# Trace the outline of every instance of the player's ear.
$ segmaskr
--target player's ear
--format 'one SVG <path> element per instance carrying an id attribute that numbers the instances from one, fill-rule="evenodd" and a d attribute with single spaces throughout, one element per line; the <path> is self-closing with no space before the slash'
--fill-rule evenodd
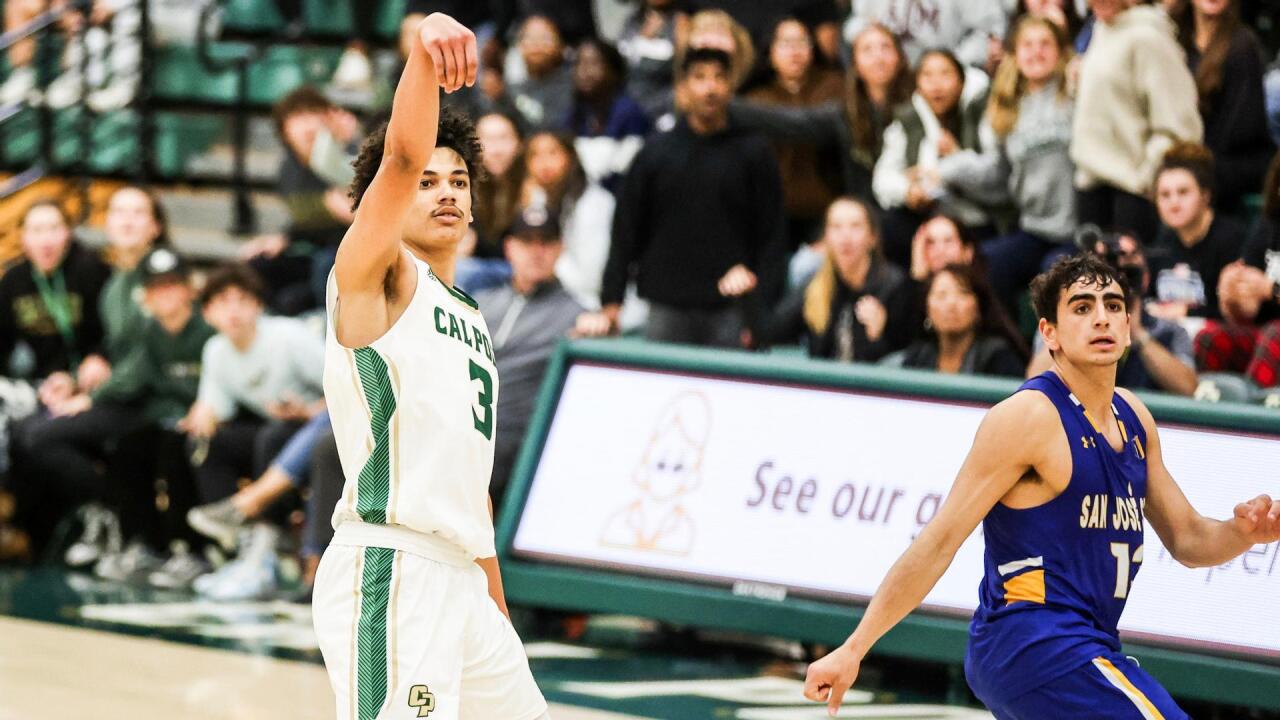
<path id="1" fill-rule="evenodd" d="M 1061 349 L 1056 337 L 1056 323 L 1051 322 L 1045 318 L 1040 318 L 1038 325 L 1038 330 L 1045 342 L 1045 346 L 1053 353 Z"/>

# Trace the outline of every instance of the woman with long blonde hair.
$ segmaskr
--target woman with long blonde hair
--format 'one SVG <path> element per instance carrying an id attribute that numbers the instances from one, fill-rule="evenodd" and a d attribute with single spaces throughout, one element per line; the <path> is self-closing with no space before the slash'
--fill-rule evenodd
<path id="1" fill-rule="evenodd" d="M 885 259 L 879 251 L 879 225 L 873 210 L 863 201 L 848 196 L 833 200 L 827 211 L 823 237 L 825 256 L 820 267 L 808 284 L 793 291 L 779 307 L 772 340 L 785 341 L 800 337 L 807 338 L 810 356 L 849 362 L 873 362 L 906 345 L 913 335 L 907 319 L 912 312 L 912 300 L 904 272 Z"/>
<path id="2" fill-rule="evenodd" d="M 981 247 L 996 294 L 1009 308 L 1029 280 L 1063 254 L 1070 254 L 1076 224 L 1076 196 L 1073 184 L 1074 167 L 1070 156 L 1073 104 L 1068 88 L 1066 68 L 1071 59 L 1071 47 L 1064 31 L 1047 17 L 1027 15 L 1016 24 L 1011 41 L 1012 52 L 1006 56 L 995 73 L 985 121 L 997 142 L 988 152 L 964 150 L 942 158 L 938 171 L 944 183 L 970 196 L 1011 201 L 1020 216 L 1017 231 L 984 242 Z"/>

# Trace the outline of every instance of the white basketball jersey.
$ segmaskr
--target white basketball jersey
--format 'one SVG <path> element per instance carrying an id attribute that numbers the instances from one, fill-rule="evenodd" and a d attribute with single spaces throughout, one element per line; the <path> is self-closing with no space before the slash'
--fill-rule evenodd
<path id="1" fill-rule="evenodd" d="M 494 531 L 488 508 L 488 492 L 493 459 L 498 381 L 490 335 L 474 300 L 438 279 L 427 264 L 414 258 L 418 278 L 416 290 L 404 313 L 386 333 L 367 347 L 352 349 L 340 345 L 334 331 L 337 294 L 335 277 L 330 274 L 327 293 L 327 331 L 324 388 L 346 483 L 333 517 L 334 527 L 351 522 L 396 526 L 443 538 L 476 557 L 494 557 Z"/>

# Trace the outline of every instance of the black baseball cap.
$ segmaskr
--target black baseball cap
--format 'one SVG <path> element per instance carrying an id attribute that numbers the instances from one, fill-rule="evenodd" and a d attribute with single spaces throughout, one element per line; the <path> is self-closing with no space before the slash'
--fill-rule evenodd
<path id="1" fill-rule="evenodd" d="M 146 254 L 138 266 L 143 286 L 165 281 L 186 282 L 189 267 L 179 255 L 169 248 L 160 247 L 153 249 Z"/>
<path id="2" fill-rule="evenodd" d="M 531 205 L 521 210 L 513 221 L 509 234 L 519 239 L 533 241 L 558 241 L 562 239 L 560 225 L 553 212 L 543 205 Z"/>

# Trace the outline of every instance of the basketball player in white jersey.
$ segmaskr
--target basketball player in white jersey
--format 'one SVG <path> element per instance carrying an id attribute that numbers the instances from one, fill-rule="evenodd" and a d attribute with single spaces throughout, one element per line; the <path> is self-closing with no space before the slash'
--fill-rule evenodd
<path id="1" fill-rule="evenodd" d="M 472 219 L 471 172 L 480 172 L 480 148 L 470 121 L 440 110 L 440 89 L 450 92 L 474 83 L 478 64 L 473 33 L 448 16 L 436 14 L 424 19 L 396 92 L 389 124 L 369 137 L 355 164 L 355 219 L 339 248 L 327 296 L 329 327 L 323 384 L 347 484 L 334 514 L 335 536 L 320 565 L 314 589 L 314 623 L 342 720 L 430 718 L 434 720 L 534 720 L 547 717 L 547 706 L 532 677 L 523 648 L 506 615 L 488 496 L 498 384 L 489 334 L 473 300 L 452 286 L 458 246 Z"/>

